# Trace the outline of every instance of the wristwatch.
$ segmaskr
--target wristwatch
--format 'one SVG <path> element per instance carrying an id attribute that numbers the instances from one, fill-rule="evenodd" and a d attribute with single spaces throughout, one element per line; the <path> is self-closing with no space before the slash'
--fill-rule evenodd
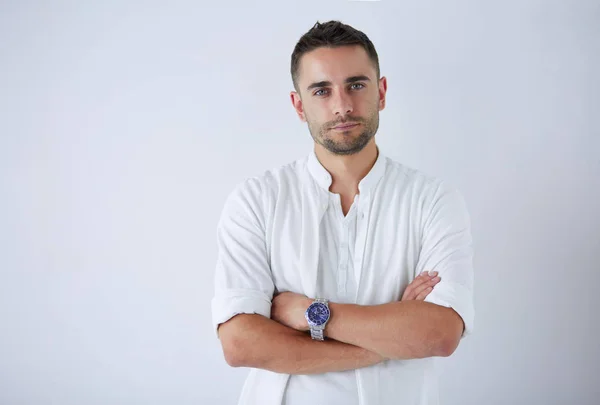
<path id="1" fill-rule="evenodd" d="M 324 336 L 323 332 L 327 323 L 330 318 L 330 311 L 327 299 L 315 299 L 305 312 L 305 317 L 309 325 L 312 339 L 322 341 L 324 340 Z"/>

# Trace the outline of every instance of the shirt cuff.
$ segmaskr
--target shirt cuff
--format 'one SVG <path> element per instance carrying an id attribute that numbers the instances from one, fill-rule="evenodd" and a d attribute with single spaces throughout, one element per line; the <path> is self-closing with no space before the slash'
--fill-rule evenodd
<path id="1" fill-rule="evenodd" d="M 432 291 L 423 301 L 454 309 L 461 317 L 465 325 L 464 330 L 461 336 L 461 339 L 469 335 L 473 332 L 474 324 L 474 310 L 470 290 L 460 284 L 448 282 L 442 282 L 433 287 Z"/>
<path id="2" fill-rule="evenodd" d="M 226 322 L 234 316 L 238 314 L 260 314 L 270 319 L 271 305 L 271 301 L 267 295 L 263 292 L 258 290 L 244 289 L 226 289 L 217 292 L 211 302 L 212 310 L 212 317 L 213 327 L 218 339 L 218 328 L 219 324 Z"/>

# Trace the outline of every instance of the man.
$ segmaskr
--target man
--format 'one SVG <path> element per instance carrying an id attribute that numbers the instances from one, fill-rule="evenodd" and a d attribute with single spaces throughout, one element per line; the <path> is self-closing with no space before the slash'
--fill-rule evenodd
<path id="1" fill-rule="evenodd" d="M 284 405 L 328 404 L 333 405 L 438 404 L 435 358 L 452 355 L 462 338 L 472 332 L 474 318 L 472 252 L 469 217 L 461 194 L 444 183 L 384 156 L 375 142 L 380 110 L 385 107 L 386 77 L 380 77 L 378 57 L 373 45 L 364 33 L 337 21 L 314 25 L 299 41 L 293 52 L 291 71 L 295 91 L 291 91 L 291 101 L 300 119 L 307 123 L 315 145 L 307 157 L 241 182 L 228 197 L 218 225 L 218 254 L 215 295 L 212 304 L 214 326 L 229 366 L 251 368 L 240 398 L 239 404 Z"/>

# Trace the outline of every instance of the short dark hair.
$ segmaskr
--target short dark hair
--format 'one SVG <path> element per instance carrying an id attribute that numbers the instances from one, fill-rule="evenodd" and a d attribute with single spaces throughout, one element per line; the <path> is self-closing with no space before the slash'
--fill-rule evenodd
<path id="1" fill-rule="evenodd" d="M 294 87 L 298 92 L 298 71 L 301 57 L 306 53 L 321 47 L 328 47 L 332 48 L 353 45 L 359 45 L 363 47 L 376 68 L 377 79 L 380 80 L 380 71 L 378 55 L 374 46 L 367 35 L 351 26 L 338 21 L 333 20 L 323 23 L 317 22 L 310 30 L 303 35 L 297 43 L 291 56 L 291 74 Z"/>

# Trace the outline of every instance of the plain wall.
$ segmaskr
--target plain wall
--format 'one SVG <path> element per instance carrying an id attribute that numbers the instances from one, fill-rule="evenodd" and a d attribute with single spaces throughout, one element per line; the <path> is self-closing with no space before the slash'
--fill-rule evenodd
<path id="1" fill-rule="evenodd" d="M 376 141 L 387 156 L 450 182 L 463 191 L 472 217 L 475 243 L 475 331 L 450 358 L 440 359 L 443 404 L 597 404 L 600 399 L 597 292 L 600 281 L 600 79 L 600 1 L 394 1 L 376 2 L 174 2 L 1 2 L 0 16 L 0 404 L 128 404 L 235 404 L 248 369 L 233 369 L 226 364 L 211 324 L 210 304 L 216 260 L 216 223 L 226 196 L 240 180 L 305 156 L 313 146 L 307 127 L 296 116 L 291 103 L 290 55 L 298 38 L 318 21 L 337 19 L 361 29 L 374 41 L 389 88 Z"/>

